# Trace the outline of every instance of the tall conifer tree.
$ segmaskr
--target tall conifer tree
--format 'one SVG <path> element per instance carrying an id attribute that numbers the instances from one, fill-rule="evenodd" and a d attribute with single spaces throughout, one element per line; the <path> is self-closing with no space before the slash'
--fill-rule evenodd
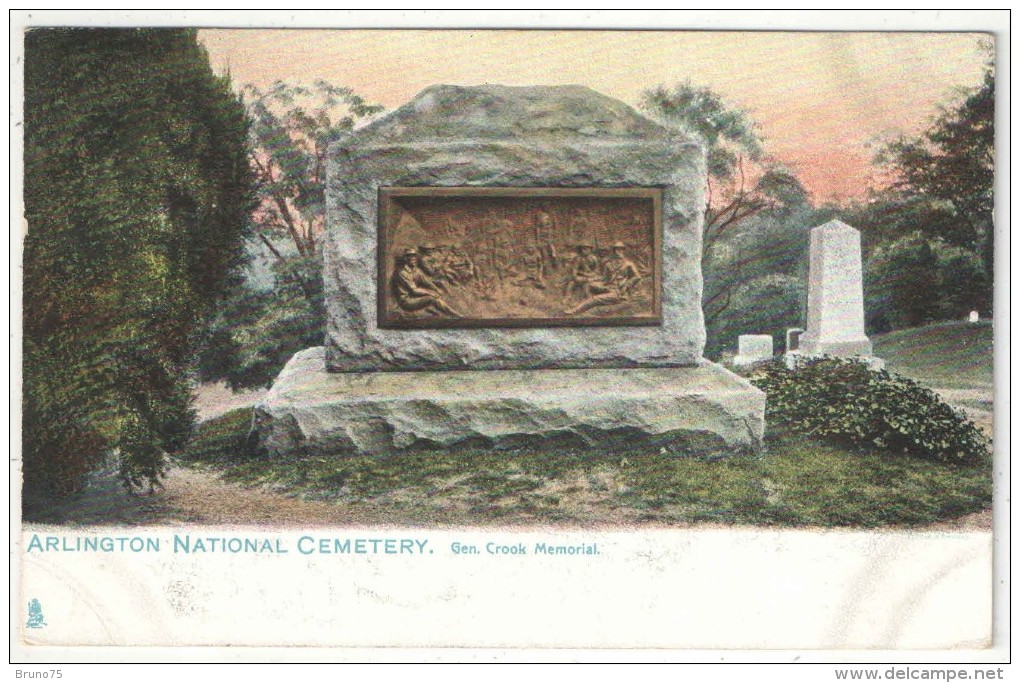
<path id="1" fill-rule="evenodd" d="M 118 456 L 123 480 L 130 487 L 154 486 L 164 472 L 164 453 L 180 446 L 193 425 L 188 378 L 192 334 L 240 263 L 254 197 L 252 173 L 247 162 L 247 118 L 227 79 L 215 76 L 193 30 L 37 29 L 25 34 L 25 181 L 23 449 L 25 490 L 72 491 L 81 487 L 89 470 L 108 457 Z"/>

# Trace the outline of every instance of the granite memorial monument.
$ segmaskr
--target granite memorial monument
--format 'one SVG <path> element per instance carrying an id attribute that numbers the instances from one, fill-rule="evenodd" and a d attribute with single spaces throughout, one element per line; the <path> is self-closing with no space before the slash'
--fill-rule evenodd
<path id="1" fill-rule="evenodd" d="M 646 119 L 625 104 L 580 86 L 488 87 L 431 86 L 402 107 L 334 144 L 329 158 L 324 276 L 327 314 L 325 346 L 296 353 L 255 411 L 253 434 L 260 448 L 272 455 L 303 453 L 394 455 L 411 446 L 452 447 L 467 441 L 494 446 L 568 435 L 594 444 L 609 434 L 641 438 L 708 440 L 734 452 L 759 450 L 764 430 L 764 395 L 746 381 L 703 358 L 701 246 L 706 180 L 705 152 L 698 143 Z"/>

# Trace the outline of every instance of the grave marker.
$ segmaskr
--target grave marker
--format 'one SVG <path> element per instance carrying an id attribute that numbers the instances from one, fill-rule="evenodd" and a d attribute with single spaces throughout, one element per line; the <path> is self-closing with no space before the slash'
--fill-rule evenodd
<path id="1" fill-rule="evenodd" d="M 860 235 L 856 229 L 838 220 L 833 220 L 813 229 L 810 234 L 810 249 L 808 295 L 808 313 L 806 330 L 799 338 L 799 351 L 805 355 L 872 356 L 872 343 L 865 334 Z"/>

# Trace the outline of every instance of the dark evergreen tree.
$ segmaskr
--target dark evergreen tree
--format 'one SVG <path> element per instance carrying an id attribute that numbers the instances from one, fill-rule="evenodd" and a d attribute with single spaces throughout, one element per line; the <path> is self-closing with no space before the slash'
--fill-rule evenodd
<path id="1" fill-rule="evenodd" d="M 914 138 L 902 137 L 888 144 L 878 158 L 893 171 L 897 179 L 893 186 L 901 203 L 915 218 L 912 230 L 919 230 L 931 239 L 973 251 L 983 262 L 982 290 L 972 303 L 990 312 L 994 256 L 993 212 L 994 208 L 994 111 L 995 77 L 991 44 L 984 45 L 988 55 L 981 84 L 965 92 L 960 100 L 945 109 L 925 132 Z"/>
<path id="2" fill-rule="evenodd" d="M 87 473 L 106 457 L 118 456 L 123 480 L 130 487 L 154 486 L 164 472 L 165 453 L 180 446 L 193 426 L 188 375 L 196 324 L 208 315 L 241 260 L 254 198 L 254 181 L 247 154 L 248 120 L 227 79 L 215 76 L 193 30 L 37 29 L 25 34 L 25 210 L 27 225 L 24 253 L 23 455 L 26 490 L 72 491 L 82 486 Z"/>

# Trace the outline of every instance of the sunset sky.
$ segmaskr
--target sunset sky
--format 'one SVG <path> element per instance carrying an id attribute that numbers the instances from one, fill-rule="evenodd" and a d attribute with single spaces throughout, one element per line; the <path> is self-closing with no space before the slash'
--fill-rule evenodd
<path id="1" fill-rule="evenodd" d="M 979 47 L 982 33 L 850 33 L 438 30 L 203 30 L 199 33 L 217 71 L 230 70 L 235 83 L 265 86 L 276 80 L 309 84 L 319 79 L 350 87 L 368 100 L 393 109 L 427 86 L 439 83 L 469 85 L 496 83 L 509 85 L 582 84 L 636 106 L 644 89 L 686 81 L 712 88 L 733 105 L 748 109 L 760 124 L 768 153 L 794 170 L 817 201 L 862 196 L 871 181 L 870 161 L 876 142 L 898 133 L 918 133 L 938 114 L 938 105 L 954 101 L 957 88 L 979 85 L 984 57 Z"/>

